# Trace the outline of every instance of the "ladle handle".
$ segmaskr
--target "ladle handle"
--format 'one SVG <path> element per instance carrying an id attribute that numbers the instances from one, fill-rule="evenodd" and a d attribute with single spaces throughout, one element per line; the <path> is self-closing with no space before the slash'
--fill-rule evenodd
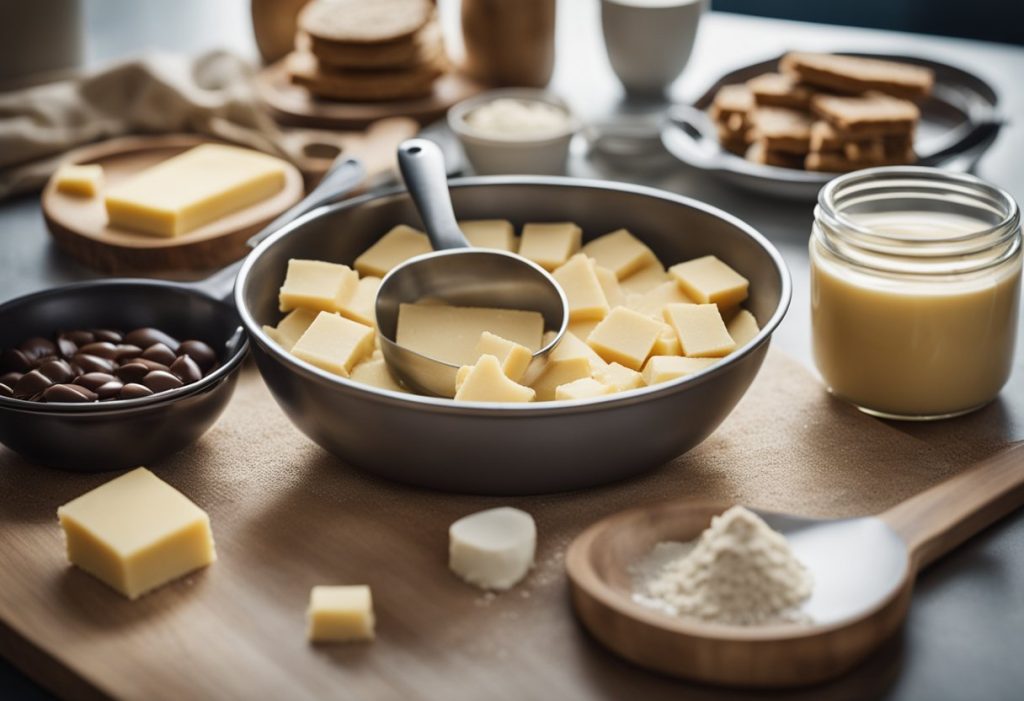
<path id="1" fill-rule="evenodd" d="M 439 146 L 432 141 L 419 137 L 401 142 L 398 149 L 398 163 L 406 186 L 418 210 L 434 250 L 443 250 L 469 247 L 468 242 L 458 226 L 447 185 L 447 173 L 442 152 Z"/>
<path id="2" fill-rule="evenodd" d="M 884 512 L 880 517 L 894 529 L 906 542 L 913 561 L 921 569 L 993 523 L 1024 505 L 1024 443 L 1017 443 L 958 475 Z"/>

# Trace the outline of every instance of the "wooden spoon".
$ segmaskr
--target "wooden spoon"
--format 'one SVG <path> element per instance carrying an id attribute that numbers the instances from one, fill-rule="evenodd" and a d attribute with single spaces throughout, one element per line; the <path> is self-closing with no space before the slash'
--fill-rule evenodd
<path id="1" fill-rule="evenodd" d="M 908 608 L 916 572 L 1024 503 L 1024 444 L 1019 443 L 877 516 L 836 520 L 818 520 L 757 511 L 771 527 L 785 534 L 798 558 L 812 571 L 816 588 L 803 609 L 815 619 L 813 625 L 729 626 L 674 617 L 633 601 L 630 566 L 641 560 L 658 541 L 692 541 L 708 526 L 711 518 L 731 506 L 682 500 L 620 512 L 589 527 L 570 546 L 566 559 L 575 611 L 588 630 L 613 651 L 639 665 L 680 677 L 724 685 L 780 687 L 818 683 L 852 669 L 901 625 Z"/>

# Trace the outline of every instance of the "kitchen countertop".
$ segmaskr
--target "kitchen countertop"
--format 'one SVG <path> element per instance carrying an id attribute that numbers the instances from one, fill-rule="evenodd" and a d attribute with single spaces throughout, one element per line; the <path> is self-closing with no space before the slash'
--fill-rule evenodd
<path id="1" fill-rule="evenodd" d="M 1024 667 L 1019 662 L 1019 651 L 1024 642 L 1024 516 L 1016 515 L 995 526 L 926 571 L 920 579 L 906 627 L 900 638 L 878 653 L 895 658 L 894 672 L 883 699 L 1016 699 L 1024 685 Z M 687 71 L 671 92 L 676 99 L 693 98 L 725 70 L 782 53 L 787 49 L 879 51 L 927 56 L 973 71 L 991 83 L 999 93 L 1004 115 L 1024 115 L 1024 48 L 982 42 L 779 21 L 712 13 L 706 18 Z M 621 163 L 586 153 L 583 141 L 576 144 L 570 174 L 627 181 L 660 187 L 701 199 L 743 218 L 766 235 L 783 252 L 794 279 L 793 305 L 775 338 L 776 345 L 810 365 L 807 242 L 812 215 L 810 204 L 782 202 L 734 190 L 659 153 Z M 224 46 L 254 56 L 246 1 L 208 3 L 197 0 L 172 4 L 143 0 L 128 7 L 86 2 L 87 62 L 90 66 L 148 48 L 194 52 Z M 558 34 L 558 63 L 551 89 L 563 95 L 586 122 L 630 110 L 603 54 L 596 1 L 561 0 Z M 0 300 L 54 285 L 97 276 L 56 250 L 47 235 L 35 195 L 0 203 Z M 978 175 L 1009 190 L 1019 202 L 1024 200 L 1024 172 L 1018 157 L 1024 150 L 1024 127 L 1010 123 L 975 168 Z M 1024 354 L 1018 353 L 1013 376 L 1001 395 L 1005 440 L 1024 439 Z M 0 663 L 0 686 L 6 698 L 52 698 L 6 663 Z M 879 665 L 850 674 L 847 695 L 836 685 L 837 697 L 857 698 L 864 685 L 858 675 L 871 674 Z"/>

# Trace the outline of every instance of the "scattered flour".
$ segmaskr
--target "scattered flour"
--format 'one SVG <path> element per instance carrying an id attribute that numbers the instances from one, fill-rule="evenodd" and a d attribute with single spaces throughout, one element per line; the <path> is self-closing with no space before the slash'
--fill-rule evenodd
<path id="1" fill-rule="evenodd" d="M 645 558 L 631 569 L 634 583 L 634 599 L 640 603 L 683 617 L 697 618 L 703 621 L 744 626 L 778 623 L 811 623 L 809 617 L 798 608 L 810 596 L 813 585 L 812 576 L 793 554 L 784 536 L 773 530 L 757 515 L 739 505 L 712 519 L 710 527 L 696 540 L 688 543 L 664 542 L 657 544 Z"/>

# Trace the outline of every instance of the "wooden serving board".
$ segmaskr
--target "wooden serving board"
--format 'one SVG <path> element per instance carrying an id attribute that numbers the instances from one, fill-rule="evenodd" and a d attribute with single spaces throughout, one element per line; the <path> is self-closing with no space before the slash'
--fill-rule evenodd
<path id="1" fill-rule="evenodd" d="M 255 80 L 257 94 L 270 108 L 282 124 L 327 128 L 360 129 L 378 119 L 397 116 L 409 117 L 424 125 L 443 116 L 451 106 L 489 88 L 458 71 L 449 71 L 435 82 L 433 95 L 421 99 L 372 102 L 348 102 L 319 99 L 311 95 L 306 88 L 292 84 L 283 60 L 262 69 Z"/>
<path id="2" fill-rule="evenodd" d="M 79 197 L 59 192 L 52 177 L 42 193 L 42 209 L 47 226 L 59 247 L 88 266 L 107 273 L 124 274 L 174 270 L 202 270 L 222 267 L 248 253 L 247 240 L 278 215 L 299 201 L 304 195 L 303 176 L 297 168 L 287 164 L 285 186 L 273 196 L 180 236 L 166 238 L 139 234 L 109 226 L 101 191 L 96 197 Z M 169 135 L 165 136 L 128 136 L 87 146 L 69 153 L 66 162 L 77 164 L 99 164 L 104 168 L 104 187 L 116 184 L 144 169 L 211 139 L 190 135 Z"/>
<path id="3" fill-rule="evenodd" d="M 244 369 L 235 398 L 218 425 L 192 447 L 148 467 L 210 512 L 219 560 L 210 567 L 131 602 L 66 562 L 56 507 L 115 476 L 61 472 L 34 467 L 0 446 L 0 653 L 62 697 L 144 700 L 221 699 L 621 699 L 738 698 L 643 671 L 611 655 L 586 635 L 571 613 L 563 557 L 569 542 L 593 521 L 623 509 L 687 496 L 815 516 L 874 514 L 949 476 L 994 447 L 981 438 L 999 410 L 996 405 L 962 421 L 945 422 L 935 445 L 923 442 L 831 399 L 802 366 L 778 353 L 769 353 L 764 369 L 734 413 L 702 446 L 643 478 L 582 492 L 508 499 L 426 492 L 366 477 L 318 448 L 291 426 L 251 367 Z M 507 504 L 528 510 L 538 522 L 537 566 L 520 585 L 505 593 L 491 596 L 461 582 L 447 569 L 447 528 L 452 521 L 472 511 Z M 311 586 L 328 583 L 366 583 L 372 586 L 378 638 L 371 643 L 313 647 L 306 641 L 304 615 Z M 785 698 L 875 698 L 890 684 L 901 663 L 890 645 L 847 678 Z"/>

